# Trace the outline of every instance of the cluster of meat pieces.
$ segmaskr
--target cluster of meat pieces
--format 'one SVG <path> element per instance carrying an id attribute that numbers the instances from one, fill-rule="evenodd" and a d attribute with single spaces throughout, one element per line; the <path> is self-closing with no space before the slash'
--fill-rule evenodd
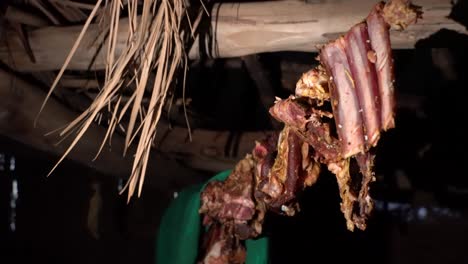
<path id="1" fill-rule="evenodd" d="M 244 240 L 251 237 L 256 237 L 261 233 L 263 220 L 265 212 L 264 205 L 255 201 L 252 196 L 255 186 L 254 172 L 255 162 L 250 154 L 239 162 L 234 170 L 225 181 L 213 181 L 206 185 L 201 197 L 201 207 L 199 212 L 204 214 L 203 225 L 208 226 L 216 222 L 225 225 L 229 225 L 239 239 Z"/>
<path id="2" fill-rule="evenodd" d="M 323 164 L 336 176 L 342 201 L 341 210 L 345 216 L 347 228 L 351 231 L 356 227 L 362 230 L 366 229 L 366 221 L 374 205 L 369 194 L 369 184 L 375 180 L 372 171 L 374 157 L 372 150 L 380 140 L 380 132 L 394 127 L 394 88 L 393 63 L 389 33 L 390 27 L 402 30 L 417 20 L 421 14 L 419 8 L 404 0 L 394 0 L 387 3 L 378 3 L 365 20 L 351 28 L 347 34 L 323 46 L 318 57 L 320 65 L 304 74 L 297 84 L 295 95 L 283 100 L 278 99 L 270 110 L 270 114 L 285 125 L 280 134 L 257 143 L 252 153 L 247 155 L 224 182 L 219 181 L 208 184 L 202 195 L 200 213 L 204 214 L 203 224 L 209 227 L 210 242 L 204 249 L 202 263 L 243 263 L 244 249 L 238 241 L 256 237 L 261 233 L 266 210 L 290 216 L 294 215 L 299 207 L 295 199 L 300 191 L 316 182 Z M 357 175 L 351 175 L 355 166 Z"/>

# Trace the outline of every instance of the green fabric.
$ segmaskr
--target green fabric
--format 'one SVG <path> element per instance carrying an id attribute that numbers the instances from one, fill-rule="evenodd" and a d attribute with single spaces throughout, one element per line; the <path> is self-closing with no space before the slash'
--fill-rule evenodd
<path id="1" fill-rule="evenodd" d="M 156 264 L 192 264 L 196 263 L 200 233 L 202 229 L 201 218 L 198 212 L 200 205 L 200 194 L 206 184 L 202 185 L 199 185 L 190 187 L 179 193 L 177 198 L 172 201 L 162 217 L 157 238 L 156 259 Z M 247 251 L 246 264 L 264 264 L 268 263 L 268 239 L 266 237 L 253 240 L 246 240 L 246 247 Z M 225 180 L 231 171 L 225 171 L 216 175 L 208 181 L 217 180 Z"/>

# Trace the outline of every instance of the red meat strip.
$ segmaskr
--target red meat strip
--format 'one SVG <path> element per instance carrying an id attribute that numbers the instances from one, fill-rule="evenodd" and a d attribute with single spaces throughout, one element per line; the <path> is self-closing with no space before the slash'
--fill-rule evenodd
<path id="1" fill-rule="evenodd" d="M 360 106 L 359 111 L 362 115 L 364 126 L 364 136 L 366 147 L 369 148 L 376 145 L 380 136 L 380 102 L 379 89 L 377 81 L 377 77 L 374 64 L 369 58 L 372 60 L 372 54 L 373 52 L 370 47 L 369 38 L 366 25 L 365 23 L 360 23 L 351 28 L 351 30 L 345 35 L 346 53 L 353 78 L 356 93 Z"/>
<path id="2" fill-rule="evenodd" d="M 394 97 L 394 78 L 392 52 L 391 48 L 389 32 L 389 26 L 385 21 L 382 15 L 383 4 L 377 4 L 366 19 L 369 38 L 373 53 L 369 53 L 371 60 L 374 60 L 377 77 L 380 100 L 381 129 L 386 130 L 395 127 L 394 114 L 394 108 L 395 104 Z"/>
<path id="3" fill-rule="evenodd" d="M 337 40 L 326 45 L 321 49 L 320 59 L 330 77 L 330 90 L 331 100 L 338 136 L 341 142 L 342 157 L 346 158 L 364 151 L 364 145 L 363 126 L 358 99 L 355 91 L 354 82 L 344 48 L 346 42 L 342 37 Z"/>

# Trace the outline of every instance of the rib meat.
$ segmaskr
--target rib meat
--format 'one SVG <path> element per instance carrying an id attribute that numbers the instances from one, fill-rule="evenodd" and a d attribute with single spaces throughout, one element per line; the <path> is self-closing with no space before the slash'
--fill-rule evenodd
<path id="1" fill-rule="evenodd" d="M 373 53 L 370 46 L 366 23 L 359 23 L 353 27 L 346 35 L 346 53 L 353 78 L 353 83 L 359 103 L 359 108 L 358 112 L 361 113 L 364 125 L 364 139 L 367 148 L 375 146 L 380 136 L 380 99 L 376 73 L 375 71 Z"/>
<path id="2" fill-rule="evenodd" d="M 386 130 L 395 127 L 394 114 L 394 107 L 395 103 L 394 94 L 394 82 L 393 61 L 392 54 L 389 31 L 390 26 L 401 31 L 411 24 L 416 23 L 417 19 L 421 17 L 422 13 L 419 7 L 413 5 L 407 0 L 394 0 L 387 3 L 381 2 L 374 6 L 374 7 L 366 19 L 367 28 L 370 42 L 373 53 L 371 53 L 371 60 L 375 60 L 375 68 L 377 73 L 377 77 L 379 90 L 381 110 L 381 129 Z"/>
<path id="3" fill-rule="evenodd" d="M 341 153 L 344 159 L 363 151 L 364 147 L 363 124 L 358 99 L 355 91 L 354 82 L 351 72 L 350 66 L 345 51 L 345 47 L 347 44 L 344 38 L 341 37 L 335 41 L 324 46 L 321 51 L 320 56 L 320 61 L 324 66 L 330 78 L 329 86 L 330 90 L 331 102 L 338 135 L 341 142 Z"/>
<path id="4" fill-rule="evenodd" d="M 393 113 L 394 113 L 394 78 L 392 54 L 390 43 L 389 29 L 390 25 L 386 23 L 385 19 L 382 15 L 384 4 L 382 3 L 376 5 L 369 15 L 366 20 L 371 47 L 373 51 L 373 56 L 371 56 L 374 61 L 375 68 L 377 73 L 377 77 L 380 100 L 381 127 L 384 131 L 394 127 L 395 125 Z"/>

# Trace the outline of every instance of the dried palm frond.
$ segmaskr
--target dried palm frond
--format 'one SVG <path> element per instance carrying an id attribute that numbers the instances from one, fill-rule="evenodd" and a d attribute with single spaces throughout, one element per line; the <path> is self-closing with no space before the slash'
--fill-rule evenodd
<path id="1" fill-rule="evenodd" d="M 186 66 L 186 58 L 184 37 L 193 34 L 194 30 L 192 25 L 191 34 L 185 33 L 183 24 L 190 20 L 184 0 L 145 0 L 141 7 L 138 0 L 127 0 L 114 0 L 106 1 L 105 7 L 101 7 L 102 0 L 98 0 L 85 24 L 63 66 L 59 72 L 42 106 L 41 111 L 66 69 L 88 27 L 98 12 L 103 13 L 101 8 L 105 8 L 106 15 L 101 16 L 101 25 L 108 35 L 106 50 L 107 56 L 105 82 L 89 108 L 80 115 L 61 131 L 60 135 L 65 137 L 76 132 L 75 137 L 69 147 L 51 172 L 52 172 L 72 149 L 95 120 L 101 120 L 103 116 L 108 116 L 108 128 L 96 157 L 111 138 L 116 128 L 122 128 L 122 121 L 129 116 L 128 121 L 125 125 L 125 154 L 133 141 L 138 141 L 130 177 L 123 191 L 128 189 L 129 200 L 137 189 L 140 197 L 151 147 L 156 135 L 156 129 L 168 92 L 177 70 Z M 127 8 L 129 17 L 127 44 L 119 56 L 116 56 L 117 35 L 119 31 L 119 20 L 122 8 Z M 149 102 L 144 102 L 144 96 L 149 78 L 154 78 L 153 85 L 149 90 L 150 95 Z M 124 91 L 132 90 L 131 96 L 123 95 Z M 203 8 L 201 8 L 196 16 L 198 21 Z M 141 14 L 136 13 L 141 10 Z"/>

